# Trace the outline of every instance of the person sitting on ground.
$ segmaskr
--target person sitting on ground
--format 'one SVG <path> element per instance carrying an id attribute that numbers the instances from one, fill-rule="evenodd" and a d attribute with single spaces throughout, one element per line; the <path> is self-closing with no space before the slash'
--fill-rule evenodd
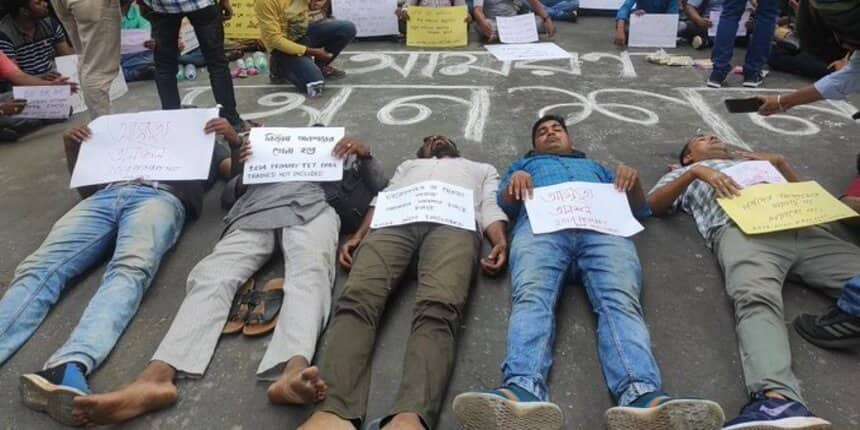
<path id="1" fill-rule="evenodd" d="M 470 230 L 432 222 L 424 222 L 370 229 L 374 209 L 369 210 L 360 229 L 341 246 L 338 262 L 351 271 L 342 295 L 338 300 L 323 349 L 320 374 L 329 383 L 326 398 L 299 430 L 353 430 L 359 428 L 366 413 L 372 354 L 378 324 L 389 296 L 393 293 L 413 258 L 417 258 L 418 288 L 411 333 L 407 345 L 403 375 L 395 403 L 389 415 L 370 423 L 369 429 L 425 430 L 435 428 L 439 412 L 455 361 L 458 329 L 461 323 L 470 287 L 479 263 L 482 232 L 491 242 L 492 250 L 479 264 L 486 273 L 496 274 L 503 268 L 507 260 L 506 217 L 494 200 L 499 178 L 495 167 L 461 158 L 455 143 L 446 136 L 434 135 L 424 139 L 415 160 L 408 160 L 399 165 L 386 190 L 393 191 L 429 180 L 439 181 L 473 191 L 475 226 Z"/>
<path id="2" fill-rule="evenodd" d="M 308 17 L 309 12 L 307 0 L 258 0 L 255 7 L 260 26 L 261 38 L 270 54 L 270 76 L 273 82 L 279 84 L 286 80 L 293 84 L 300 92 L 316 97 L 320 95 L 325 81 L 329 79 L 337 79 L 345 77 L 346 73 L 334 67 L 330 64 L 355 37 L 357 29 L 351 21 L 331 19 L 310 23 Z"/>
<path id="3" fill-rule="evenodd" d="M 575 23 L 578 19 L 579 4 L 579 0 L 540 0 L 540 1 L 547 13 L 553 20 L 564 21 Z"/>
<path id="4" fill-rule="evenodd" d="M 528 5 L 523 4 L 520 0 L 474 0 L 473 11 L 475 24 L 479 33 L 486 42 L 490 43 L 499 41 L 496 20 L 497 17 L 509 17 L 534 12 L 537 28 L 539 33 L 544 33 L 549 37 L 553 37 L 555 33 L 555 29 L 552 19 L 539 0 L 523 0 L 528 1 Z"/>
<path id="5" fill-rule="evenodd" d="M 17 141 L 21 136 L 42 126 L 55 122 L 54 120 L 27 119 L 14 118 L 16 114 L 20 114 L 26 106 L 26 100 L 14 99 L 10 91 L 0 94 L 0 142 L 10 142 Z M 39 86 L 62 85 L 71 85 L 73 92 L 77 92 L 77 84 L 69 82 L 69 78 L 62 77 L 49 81 L 26 73 L 20 70 L 17 65 L 0 51 L 0 85 L 5 83 L 9 86 Z"/>
<path id="6" fill-rule="evenodd" d="M 54 57 L 74 54 L 73 50 L 66 40 L 66 36 L 60 24 L 51 18 L 47 0 L 8 0 L 9 14 L 0 21 L 0 51 L 17 63 L 18 67 L 26 73 L 44 78 L 48 80 L 55 80 L 61 76 L 55 72 Z"/>
<path id="7" fill-rule="evenodd" d="M 841 70 L 847 65 L 850 51 L 841 47 L 836 39 L 827 31 L 815 46 L 805 46 L 806 50 L 801 48 L 798 32 L 796 28 L 796 17 L 799 4 L 797 0 L 782 1 L 786 2 L 783 7 L 784 14 L 780 19 L 776 32 L 768 63 L 771 69 L 806 77 L 810 79 L 817 80 L 833 72 Z"/>
<path id="8" fill-rule="evenodd" d="M 155 48 L 155 39 L 149 39 L 144 44 L 145 51 L 129 53 L 125 53 L 121 55 L 121 66 L 124 77 L 127 82 L 138 81 L 151 80 L 155 78 L 155 63 L 152 50 Z M 151 30 L 151 25 L 147 19 L 142 16 L 139 5 L 133 0 L 121 0 L 120 4 L 122 16 L 120 24 L 121 30 Z"/>
<path id="9" fill-rule="evenodd" d="M 14 277 L 0 303 L 0 365 L 9 359 L 35 332 L 71 281 L 102 261 L 105 255 L 111 255 L 102 282 L 66 343 L 49 358 L 41 371 L 21 376 L 19 389 L 25 405 L 35 410 L 46 412 L 55 420 L 65 425 L 80 425 L 88 423 L 74 411 L 73 398 L 91 393 L 86 378 L 102 364 L 135 314 L 160 265 L 162 259 L 179 238 L 186 220 L 197 218 L 201 211 L 204 191 L 214 182 L 219 165 L 230 156 L 225 146 L 216 142 L 207 180 L 177 181 L 149 181 L 135 180 L 77 188 L 84 199 L 56 222 L 39 248 L 16 268 Z M 92 134 L 86 126 L 70 128 L 63 136 L 68 170 L 73 171 L 81 147 Z M 229 135 L 234 132 L 226 120 L 214 119 L 205 124 L 205 132 Z"/>
<path id="10" fill-rule="evenodd" d="M 629 32 L 629 21 L 631 14 L 642 15 L 646 13 L 665 14 L 679 14 L 679 0 L 626 0 L 619 9 L 616 15 L 616 26 L 614 42 L 619 46 L 627 46 L 627 36 Z"/>
<path id="11" fill-rule="evenodd" d="M 714 24 L 710 19 L 710 12 L 722 9 L 722 0 L 687 0 L 682 3 L 683 12 L 686 19 L 681 22 L 679 29 L 678 36 L 690 42 L 694 49 L 704 49 L 713 46 L 713 40 L 708 34 L 709 30 Z"/>
<path id="12" fill-rule="evenodd" d="M 795 327 L 802 336 L 813 343 L 845 347 L 860 344 L 860 254 L 860 248 L 836 237 L 826 229 L 818 226 L 752 235 L 744 234 L 718 204 L 717 198 L 732 198 L 740 193 L 740 186 L 722 171 L 746 160 L 767 160 L 791 183 L 801 179 L 788 161 L 780 154 L 741 152 L 730 153 L 726 145 L 716 136 L 696 135 L 683 146 L 679 158 L 682 167 L 663 176 L 649 193 L 648 202 L 655 215 L 664 216 L 682 209 L 693 217 L 701 234 L 723 271 L 726 290 L 734 305 L 737 338 L 746 386 L 750 399 L 737 418 L 726 423 L 726 430 L 754 428 L 783 429 L 831 429 L 830 423 L 811 414 L 801 393 L 800 383 L 791 368 L 791 352 L 783 307 L 782 288 L 787 276 L 796 276 L 810 286 L 835 297 L 844 289 L 837 307 L 820 319 L 806 314 L 795 320 Z"/>
<path id="13" fill-rule="evenodd" d="M 725 419 L 719 404 L 705 400 L 673 398 L 662 392 L 661 375 L 654 356 L 640 301 L 641 287 L 641 269 L 633 239 L 584 229 L 569 229 L 541 234 L 534 233 L 523 201 L 531 198 L 534 188 L 574 181 L 615 184 L 615 189 L 627 193 L 631 210 L 640 217 L 651 215 L 637 171 L 621 164 L 613 172 L 576 149 L 562 117 L 548 115 L 539 119 L 532 128 L 532 150 L 510 166 L 498 189 L 497 201 L 514 223 L 510 251 L 512 302 L 507 341 L 507 354 L 502 366 L 503 382 L 500 388 L 487 392 L 462 393 L 453 402 L 454 412 L 466 430 L 560 429 L 563 423 L 562 408 L 550 402 L 547 382 L 552 362 L 552 351 L 555 334 L 555 309 L 566 281 L 578 279 L 586 290 L 597 317 L 598 352 L 606 382 L 618 406 L 606 412 L 608 429 L 657 429 L 670 420 L 673 428 L 718 429 Z"/>
<path id="14" fill-rule="evenodd" d="M 403 5 L 398 7 L 395 13 L 398 17 L 399 21 L 399 30 L 401 34 L 407 34 L 407 21 L 409 21 L 409 16 L 408 9 L 410 6 L 415 7 L 443 7 L 466 6 L 465 0 L 408 0 Z M 468 24 L 471 20 L 471 15 L 467 13 L 465 21 Z"/>

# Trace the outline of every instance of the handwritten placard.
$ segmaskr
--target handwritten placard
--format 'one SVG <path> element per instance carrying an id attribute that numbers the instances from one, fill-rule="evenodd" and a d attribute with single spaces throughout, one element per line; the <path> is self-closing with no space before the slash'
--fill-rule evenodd
<path id="1" fill-rule="evenodd" d="M 377 198 L 374 213 L 371 224 L 372 229 L 421 222 L 427 222 L 447 225 L 471 231 L 476 229 L 473 191 L 465 188 L 438 181 L 426 181 L 391 191 L 380 192 Z"/>
<path id="2" fill-rule="evenodd" d="M 218 116 L 218 108 L 210 109 L 189 109 L 132 113 L 101 116 L 90 123 L 91 138 L 82 143 L 70 184 L 70 188 L 134 179 L 157 180 L 193 180 L 206 179 L 209 174 L 211 157 L 213 152 L 215 135 L 204 133 L 205 124 Z"/>
<path id="3" fill-rule="evenodd" d="M 69 77 L 71 82 L 80 83 L 78 64 L 78 55 L 68 55 L 64 56 L 55 57 L 58 73 L 64 76 Z M 121 69 L 120 69 L 116 78 L 112 81 L 110 89 L 110 99 L 114 100 L 124 95 L 128 92 L 128 88 Z M 71 95 L 71 104 L 74 114 L 88 110 L 83 98 L 82 90 Z"/>
<path id="4" fill-rule="evenodd" d="M 350 21 L 355 24 L 357 31 L 357 37 L 367 37 L 391 35 L 399 34 L 398 20 L 395 14 L 397 7 L 397 0 L 332 0 L 332 15 L 336 18 Z"/>
<path id="5" fill-rule="evenodd" d="M 343 175 L 343 160 L 332 156 L 332 151 L 337 142 L 344 137 L 344 128 L 325 128 L 319 127 L 297 128 L 287 128 L 259 127 L 250 129 L 250 142 L 253 153 L 244 166 L 243 183 L 254 184 L 297 181 L 310 181 L 317 182 L 341 180 Z"/>
<path id="6" fill-rule="evenodd" d="M 625 0 L 580 0 L 580 8 L 583 9 L 606 10 L 617 10 L 621 7 Z"/>
<path id="7" fill-rule="evenodd" d="M 738 163 L 728 168 L 722 170 L 722 172 L 733 179 L 737 184 L 743 188 L 753 185 L 765 183 L 787 183 L 786 179 L 770 162 L 761 160 L 752 160 Z"/>
<path id="8" fill-rule="evenodd" d="M 200 45 L 193 27 L 188 19 L 189 18 L 183 18 L 180 28 L 179 36 L 183 43 L 184 47 L 179 54 L 184 55 L 199 47 Z"/>
<path id="9" fill-rule="evenodd" d="M 672 48 L 676 48 L 679 19 L 679 14 L 651 14 L 647 13 L 642 15 L 631 14 L 630 19 L 630 27 L 628 45 L 630 47 L 642 47 L 649 48 L 653 47 Z"/>
<path id="10" fill-rule="evenodd" d="M 255 0 L 232 0 L 231 5 L 233 9 L 233 17 L 229 20 L 223 22 L 225 38 L 232 39 L 257 39 L 261 38 L 257 15 L 255 9 Z"/>
<path id="11" fill-rule="evenodd" d="M 149 29 L 125 29 L 121 31 L 121 54 L 132 54 L 146 51 L 149 49 L 144 46 L 145 42 L 151 38 L 150 31 Z"/>
<path id="12" fill-rule="evenodd" d="M 19 114 L 14 116 L 17 118 L 40 119 L 66 119 L 69 117 L 71 106 L 70 98 L 71 94 L 70 86 L 66 85 L 57 85 L 55 86 L 19 86 L 13 87 L 13 95 L 15 99 L 25 99 L 27 103 L 23 111 Z"/>
<path id="13" fill-rule="evenodd" d="M 410 7 L 408 11 L 410 19 L 407 23 L 407 35 L 406 42 L 407 46 L 444 48 L 466 46 L 468 42 L 468 28 L 465 21 L 468 14 L 467 6 L 456 6 L 454 7 Z"/>
<path id="14" fill-rule="evenodd" d="M 508 17 L 498 16 L 496 21 L 499 39 L 502 43 L 507 43 L 516 44 L 537 42 L 539 40 L 534 13 L 529 13 Z"/>
<path id="15" fill-rule="evenodd" d="M 520 44 L 513 44 L 507 45 L 503 44 L 485 45 L 485 48 L 497 59 L 504 62 L 533 60 L 533 61 L 571 58 L 571 54 L 554 43 L 547 42 L 542 43 Z"/>
<path id="16" fill-rule="evenodd" d="M 525 201 L 526 208 L 532 229 L 535 234 L 547 233 L 567 229 L 586 229 L 619 236 L 629 237 L 645 229 L 635 218 L 631 212 L 626 194 L 616 190 L 613 184 L 578 182 L 567 182 L 545 187 L 534 188 L 533 198 Z"/>
<path id="17" fill-rule="evenodd" d="M 857 213 L 831 195 L 815 181 L 793 183 L 753 185 L 741 191 L 740 195 L 731 199 L 719 198 L 718 202 L 725 212 L 739 227 L 745 234 L 758 234 L 791 229 L 811 226 L 857 216 Z"/>
<path id="18" fill-rule="evenodd" d="M 708 36 L 715 37 L 716 35 L 720 20 L 722 10 L 714 10 L 709 12 L 709 19 L 712 23 L 712 26 L 708 28 Z M 743 14 L 739 22 L 736 37 L 742 37 L 747 35 L 747 24 L 751 15 L 751 10 L 747 9 Z M 750 6 L 748 3 L 748 9 Z"/>

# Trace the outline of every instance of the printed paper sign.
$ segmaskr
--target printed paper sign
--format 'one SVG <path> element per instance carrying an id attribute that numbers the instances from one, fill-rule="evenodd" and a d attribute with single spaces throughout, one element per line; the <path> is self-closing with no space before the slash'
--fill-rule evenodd
<path id="1" fill-rule="evenodd" d="M 548 42 L 543 43 L 519 44 L 504 45 L 504 44 L 485 45 L 485 48 L 497 59 L 504 62 L 532 60 L 533 61 L 571 58 L 571 54 L 554 43 Z"/>
<path id="2" fill-rule="evenodd" d="M 121 30 L 121 55 L 130 54 L 148 51 L 148 49 L 143 44 L 150 39 L 151 39 L 150 30 L 146 29 L 127 29 L 125 30 Z"/>
<path id="3" fill-rule="evenodd" d="M 741 191 L 740 195 L 730 199 L 719 198 L 718 202 L 725 212 L 739 227 L 745 234 L 758 234 L 804 227 L 826 223 L 846 218 L 858 216 L 857 213 L 831 195 L 815 181 L 793 183 L 753 185 Z"/>
<path id="4" fill-rule="evenodd" d="M 421 222 L 428 222 L 447 225 L 475 232 L 476 227 L 473 191 L 465 188 L 438 181 L 426 181 L 395 190 L 378 193 L 371 228 L 379 228 Z"/>
<path id="5" fill-rule="evenodd" d="M 407 35 L 406 42 L 407 46 L 445 48 L 466 46 L 468 42 L 468 27 L 465 21 L 468 14 L 467 6 L 456 6 L 454 7 L 411 7 L 407 10 L 410 18 L 407 22 Z"/>
<path id="6" fill-rule="evenodd" d="M 233 9 L 233 17 L 229 20 L 223 22 L 225 38 L 232 39 L 259 39 L 261 36 L 255 6 L 255 0 L 231 0 L 231 5 Z"/>
<path id="7" fill-rule="evenodd" d="M 628 45 L 630 47 L 640 47 L 651 48 L 655 47 L 666 48 L 676 48 L 679 18 L 679 14 L 645 14 L 639 16 L 631 14 L 630 18 L 630 27 Z"/>
<path id="8" fill-rule="evenodd" d="M 580 9 L 608 10 L 619 10 L 625 0 L 580 0 Z"/>
<path id="9" fill-rule="evenodd" d="M 719 23 L 722 10 L 714 10 L 709 12 L 709 19 L 712 23 L 712 26 L 708 30 L 708 36 L 712 37 L 716 37 L 717 30 Z M 751 13 L 748 8 L 743 14 L 739 22 L 736 37 L 742 37 L 747 35 L 747 24 L 750 18 Z"/>
<path id="10" fill-rule="evenodd" d="M 189 109 L 133 113 L 101 116 L 88 125 L 93 135 L 82 143 L 70 184 L 70 188 L 135 179 L 154 180 L 199 180 L 208 178 L 214 146 L 215 134 L 204 133 L 204 126 L 210 120 L 218 117 L 218 108 L 208 109 Z"/>
<path id="11" fill-rule="evenodd" d="M 733 179 L 741 188 L 745 188 L 749 186 L 766 183 L 786 183 L 787 181 L 779 171 L 768 161 L 756 160 L 752 160 L 738 163 L 728 168 L 722 170 L 722 172 Z"/>
<path id="12" fill-rule="evenodd" d="M 534 13 L 530 13 L 507 17 L 500 16 L 496 18 L 497 29 L 500 42 L 505 43 L 516 44 L 537 42 L 539 40 L 536 21 Z"/>
<path id="13" fill-rule="evenodd" d="M 182 20 L 180 29 L 179 36 L 183 43 L 184 47 L 179 54 L 184 55 L 199 47 L 200 45 L 193 27 L 187 17 Z"/>
<path id="14" fill-rule="evenodd" d="M 357 31 L 357 37 L 366 37 L 392 35 L 399 34 L 398 20 L 395 14 L 397 7 L 397 0 L 332 0 L 332 15 L 336 18 L 350 21 L 355 24 Z"/>
<path id="15" fill-rule="evenodd" d="M 80 83 L 78 67 L 78 55 L 63 56 L 55 57 L 58 73 L 66 77 L 69 77 L 71 82 Z M 120 67 L 117 76 L 111 84 L 110 93 L 110 99 L 114 100 L 122 96 L 128 92 L 128 88 Z M 84 102 L 82 91 L 81 89 L 76 93 L 71 95 L 71 105 L 73 109 L 73 113 L 79 113 L 87 110 L 87 106 Z"/>
<path id="16" fill-rule="evenodd" d="M 243 183 L 254 184 L 299 181 L 307 181 L 320 182 L 341 180 L 343 175 L 343 160 L 331 155 L 334 146 L 344 137 L 344 129 L 315 127 L 301 128 L 281 128 L 263 127 L 250 129 L 250 142 L 253 153 L 244 166 Z"/>
<path id="17" fill-rule="evenodd" d="M 535 234 L 547 233 L 567 229 L 586 229 L 619 236 L 628 237 L 636 234 L 644 229 L 631 212 L 626 193 L 617 191 L 613 184 L 578 182 L 567 182 L 551 186 L 534 188 L 533 199 L 526 199 L 525 204 L 532 229 Z"/>
<path id="18" fill-rule="evenodd" d="M 70 98 L 71 92 L 69 85 L 57 85 L 55 86 L 19 86 L 13 87 L 13 97 L 16 99 L 25 99 L 27 103 L 23 111 L 14 118 L 43 119 L 66 119 L 69 117 L 71 106 Z"/>

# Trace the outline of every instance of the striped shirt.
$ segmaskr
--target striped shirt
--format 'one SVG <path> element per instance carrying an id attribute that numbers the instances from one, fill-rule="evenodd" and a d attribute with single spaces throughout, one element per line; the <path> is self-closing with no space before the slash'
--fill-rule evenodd
<path id="1" fill-rule="evenodd" d="M 20 31 L 12 15 L 8 15 L 0 21 L 0 49 L 6 56 L 15 61 L 21 70 L 32 75 L 40 75 L 54 70 L 55 45 L 65 41 L 65 34 L 60 24 L 47 17 L 37 22 L 32 38 Z"/>
<path id="2" fill-rule="evenodd" d="M 188 13 L 203 9 L 216 4 L 214 0 L 143 0 L 145 4 L 151 8 L 155 12 L 160 13 L 173 14 Z"/>

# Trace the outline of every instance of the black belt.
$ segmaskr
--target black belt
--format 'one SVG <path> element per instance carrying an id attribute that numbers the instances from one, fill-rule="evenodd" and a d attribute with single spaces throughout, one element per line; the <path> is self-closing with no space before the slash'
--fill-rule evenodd
<path id="1" fill-rule="evenodd" d="M 152 188 L 155 190 L 168 192 L 175 196 L 179 197 L 178 196 L 174 187 L 164 182 L 144 180 L 136 179 L 137 180 L 114 182 L 109 184 L 104 188 L 106 189 L 123 186 L 142 186 Z"/>

